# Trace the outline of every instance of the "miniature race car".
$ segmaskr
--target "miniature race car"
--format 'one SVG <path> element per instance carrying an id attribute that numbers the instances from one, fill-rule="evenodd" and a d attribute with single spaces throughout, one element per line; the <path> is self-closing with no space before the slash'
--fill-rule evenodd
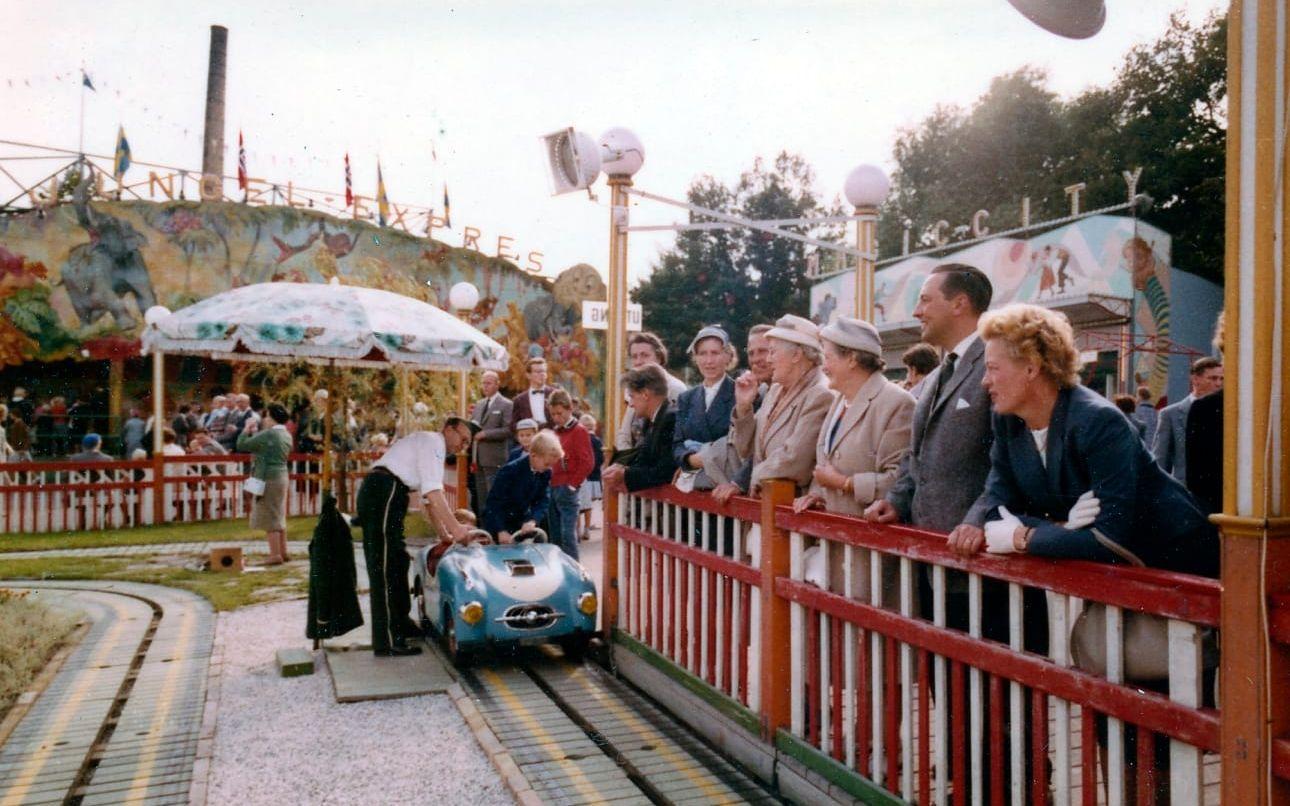
<path id="1" fill-rule="evenodd" d="M 448 656 L 459 665 L 466 663 L 480 650 L 495 646 L 557 642 L 568 656 L 581 657 L 595 631 L 598 602 L 594 582 L 589 573 L 557 546 L 547 542 L 545 533 L 539 530 L 517 535 L 514 544 L 496 544 L 487 532 L 472 529 L 467 543 L 451 546 L 436 560 L 433 544 L 420 550 L 415 559 L 412 591 L 422 627 L 435 630 Z"/>

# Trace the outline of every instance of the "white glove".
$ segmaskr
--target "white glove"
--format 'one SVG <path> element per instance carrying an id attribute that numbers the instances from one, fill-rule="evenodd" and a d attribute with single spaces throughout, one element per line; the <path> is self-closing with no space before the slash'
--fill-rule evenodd
<path id="1" fill-rule="evenodd" d="M 1065 528 L 1072 530 L 1082 529 L 1094 523 L 1100 513 L 1100 502 L 1091 489 L 1080 496 L 1070 510 L 1066 521 Z"/>
<path id="2" fill-rule="evenodd" d="M 1021 522 L 1002 504 L 999 508 L 1000 519 L 988 522 L 983 526 L 986 540 L 986 552 L 997 554 L 1009 554 L 1015 552 L 1014 535 L 1017 527 L 1021 526 Z"/>

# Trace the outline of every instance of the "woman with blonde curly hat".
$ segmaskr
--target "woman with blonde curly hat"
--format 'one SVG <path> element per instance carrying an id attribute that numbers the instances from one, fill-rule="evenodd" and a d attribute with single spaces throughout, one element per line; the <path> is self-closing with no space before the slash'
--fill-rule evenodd
<path id="1" fill-rule="evenodd" d="M 1064 315 L 1040 306 L 1016 304 L 985 314 L 980 323 L 986 366 L 982 383 L 991 398 L 994 416 L 994 440 L 985 496 L 993 518 L 985 526 L 984 548 L 993 553 L 1023 552 L 1039 556 L 1069 558 L 1144 566 L 1216 577 L 1218 570 L 1218 536 L 1187 490 L 1158 466 L 1127 418 L 1111 401 L 1079 384 L 1080 364 L 1071 326 Z M 964 547 L 970 552 L 983 546 Z"/>

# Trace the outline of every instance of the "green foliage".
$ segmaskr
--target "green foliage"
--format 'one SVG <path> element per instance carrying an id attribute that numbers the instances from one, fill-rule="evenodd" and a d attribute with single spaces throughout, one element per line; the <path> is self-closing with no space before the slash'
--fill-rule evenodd
<path id="1" fill-rule="evenodd" d="M 1092 88 L 1065 102 L 1048 89 L 1045 72 L 1029 67 L 997 78 L 970 110 L 942 106 L 913 128 L 901 132 L 894 147 L 893 191 L 879 219 L 879 243 L 885 255 L 898 253 L 905 221 L 914 225 L 911 249 L 932 245 L 933 229 L 941 219 L 953 226 L 966 224 L 977 209 L 988 209 L 990 226 L 996 231 L 1020 224 L 1020 198 L 1030 196 L 1032 222 L 1069 214 L 1064 187 L 1081 182 L 1088 184 L 1082 205 L 1086 210 L 1127 200 L 1122 171 L 1144 168 L 1138 187 L 1156 201 L 1141 217 L 1174 235 L 1174 263 L 1214 281 L 1222 281 L 1226 119 L 1226 18 L 1213 15 L 1196 24 L 1177 14 L 1160 40 L 1132 48 L 1109 86 Z M 971 237 L 960 229 L 950 240 Z"/>
<path id="2" fill-rule="evenodd" d="M 685 230 L 677 234 L 676 245 L 658 258 L 650 275 L 632 293 L 632 299 L 643 306 L 645 327 L 659 335 L 668 347 L 671 367 L 678 370 L 688 362 L 684 351 L 696 331 L 707 323 L 724 325 L 742 350 L 749 326 L 770 321 L 785 313 L 808 314 L 810 281 L 805 278 L 806 255 L 812 248 L 800 242 L 745 228 Z M 837 214 L 836 210 L 824 208 L 814 190 L 814 173 L 801 157 L 784 152 L 769 165 L 759 158 L 732 188 L 708 175 L 693 182 L 686 195 L 689 202 L 701 207 L 753 219 L 785 219 Z M 839 240 L 843 232 L 841 226 L 793 226 L 786 229 L 824 239 Z M 691 214 L 691 222 L 710 220 L 699 214 Z"/>
<path id="3" fill-rule="evenodd" d="M 50 288 L 42 283 L 16 290 L 4 303 L 4 315 L 22 332 L 38 343 L 40 356 L 47 360 L 61 355 L 73 349 L 77 343 L 73 335 L 64 328 L 50 303 Z"/>

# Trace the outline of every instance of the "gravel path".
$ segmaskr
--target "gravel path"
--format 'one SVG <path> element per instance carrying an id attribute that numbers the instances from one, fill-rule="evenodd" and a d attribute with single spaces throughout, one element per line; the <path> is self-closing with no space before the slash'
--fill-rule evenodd
<path id="1" fill-rule="evenodd" d="M 224 664 L 208 803 L 235 806 L 264 803 L 337 804 L 364 803 L 513 804 L 512 797 L 447 695 L 432 695 L 388 701 L 336 704 L 327 670 L 320 666 L 311 677 L 279 678 L 274 661 L 277 648 L 308 645 L 302 635 L 306 603 L 302 600 L 250 607 L 219 615 L 218 631 L 224 647 Z"/>

